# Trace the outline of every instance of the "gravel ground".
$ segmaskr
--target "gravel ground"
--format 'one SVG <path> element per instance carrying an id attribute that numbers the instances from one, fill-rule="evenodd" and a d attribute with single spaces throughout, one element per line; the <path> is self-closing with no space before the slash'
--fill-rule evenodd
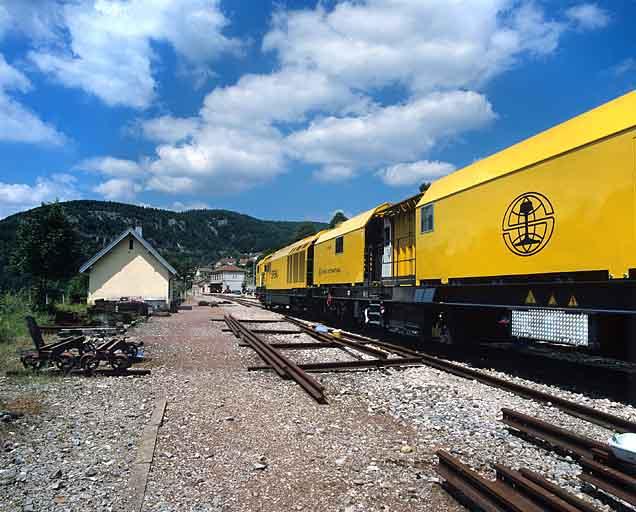
<path id="1" fill-rule="evenodd" d="M 273 372 L 248 372 L 245 367 L 262 363 L 250 348 L 242 348 L 222 322 L 211 322 L 229 312 L 239 319 L 278 318 L 274 313 L 241 306 L 197 307 L 170 317 L 155 318 L 132 333 L 145 342 L 151 376 L 138 378 L 81 377 L 23 381 L 0 378 L 0 406 L 26 412 L 20 419 L 0 423 L 0 511 L 130 511 L 128 478 L 141 433 L 150 416 L 154 398 L 165 392 L 169 402 L 159 434 L 144 505 L 144 512 L 195 511 L 404 511 L 411 510 L 454 511 L 464 510 L 440 488 L 434 468 L 436 449 L 445 448 L 490 478 L 494 461 L 536 470 L 582 496 L 576 476 L 580 470 L 572 461 L 541 449 L 510 434 L 499 420 L 501 407 L 513 408 L 606 442 L 609 431 L 513 394 L 426 367 L 315 374 L 325 387 L 329 405 L 317 405 L 293 382 L 281 380 Z M 546 386 L 513 379 L 635 420 L 636 409 L 604 400 L 593 400 Z M 296 362 L 354 359 L 339 349 L 287 351 Z M 314 341 L 305 334 L 263 335 L 271 342 Z M 288 328 L 289 324 L 257 324 L 263 328 Z"/>

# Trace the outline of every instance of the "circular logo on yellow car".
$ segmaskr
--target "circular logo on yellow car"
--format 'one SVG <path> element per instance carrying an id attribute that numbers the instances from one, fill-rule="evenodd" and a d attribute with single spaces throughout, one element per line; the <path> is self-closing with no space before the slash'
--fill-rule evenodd
<path id="1" fill-rule="evenodd" d="M 504 241 L 508 249 L 515 254 L 521 256 L 531 256 L 542 250 L 548 243 L 553 233 L 555 224 L 555 215 L 551 202 L 543 195 L 536 192 L 527 192 L 514 199 L 507 209 L 502 222 L 502 232 Z"/>

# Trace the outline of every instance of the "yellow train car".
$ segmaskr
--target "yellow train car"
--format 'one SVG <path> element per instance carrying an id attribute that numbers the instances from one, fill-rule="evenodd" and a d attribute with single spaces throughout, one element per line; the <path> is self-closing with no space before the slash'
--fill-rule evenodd
<path id="1" fill-rule="evenodd" d="M 264 275 L 263 280 L 264 286 L 273 290 L 288 290 L 305 288 L 313 284 L 313 245 L 315 241 L 322 233 L 317 233 L 285 247 L 273 253 L 263 260 L 263 271 Z"/>
<path id="2" fill-rule="evenodd" d="M 636 251 L 634 213 L 636 110 L 636 92 L 632 92 L 434 182 L 418 203 L 416 253 L 418 283 L 442 283 L 494 276 L 522 276 L 600 272 L 611 279 L 627 278 L 636 266 Z"/>
<path id="3" fill-rule="evenodd" d="M 267 288 L 267 274 L 268 264 L 271 255 L 267 255 L 258 262 L 256 266 L 256 288 Z"/>
<path id="4" fill-rule="evenodd" d="M 335 319 L 370 324 L 404 333 L 431 336 L 462 343 L 484 338 L 531 338 L 593 348 L 598 346 L 603 354 L 636 360 L 636 344 L 628 343 L 636 334 L 636 92 L 631 92 L 438 180 L 424 193 L 394 204 L 384 203 L 316 236 L 313 240 L 290 245 L 271 256 L 265 274 L 265 304 L 313 312 Z M 295 280 L 302 282 L 302 255 L 290 260 L 295 250 L 308 251 L 313 247 L 313 279 L 299 294 Z"/>
<path id="5" fill-rule="evenodd" d="M 376 207 L 360 214 L 321 234 L 315 241 L 314 255 L 314 284 L 318 286 L 339 285 L 356 285 L 365 282 L 365 264 L 366 256 L 365 235 L 366 227 L 376 213 L 380 212 L 388 207 L 390 203 L 384 203 Z"/>

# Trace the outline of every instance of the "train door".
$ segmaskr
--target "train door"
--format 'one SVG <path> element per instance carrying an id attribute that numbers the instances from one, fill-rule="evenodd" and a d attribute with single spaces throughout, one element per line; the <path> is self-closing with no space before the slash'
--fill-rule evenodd
<path id="1" fill-rule="evenodd" d="M 382 267 L 382 278 L 385 279 L 393 277 L 393 257 L 392 234 L 392 226 L 391 219 L 387 217 L 384 217 L 384 231 Z"/>

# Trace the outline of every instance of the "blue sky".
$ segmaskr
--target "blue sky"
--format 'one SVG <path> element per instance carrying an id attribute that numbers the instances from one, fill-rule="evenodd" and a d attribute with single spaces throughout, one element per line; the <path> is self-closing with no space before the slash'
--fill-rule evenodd
<path id="1" fill-rule="evenodd" d="M 178 210 L 193 208 L 227 208 L 263 218 L 327 220 L 337 208 L 352 214 L 384 201 L 393 201 L 416 193 L 419 182 L 430 181 L 631 90 L 636 87 L 635 0 L 598 1 L 482 0 L 253 1 L 223 0 L 79 0 L 56 2 L 49 0 L 0 0 L 0 218 L 46 201 L 84 198 L 112 200 Z"/>

